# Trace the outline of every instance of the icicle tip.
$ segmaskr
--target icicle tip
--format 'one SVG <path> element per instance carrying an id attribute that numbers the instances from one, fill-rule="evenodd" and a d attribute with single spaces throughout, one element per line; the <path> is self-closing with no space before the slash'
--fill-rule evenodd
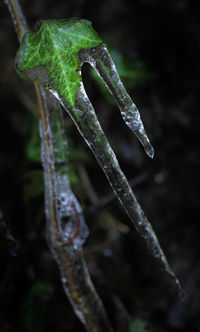
<path id="1" fill-rule="evenodd" d="M 153 159 L 154 155 L 154 148 L 149 144 L 148 146 L 144 147 L 146 153 L 149 157 Z"/>

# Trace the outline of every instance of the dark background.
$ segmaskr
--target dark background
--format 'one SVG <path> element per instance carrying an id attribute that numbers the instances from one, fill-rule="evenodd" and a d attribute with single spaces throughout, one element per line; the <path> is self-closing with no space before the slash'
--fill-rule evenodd
<path id="1" fill-rule="evenodd" d="M 200 331 L 200 295 L 199 194 L 199 141 L 200 41 L 200 10 L 198 1 L 186 0 L 167 1 L 151 0 L 113 0 L 91 1 L 86 0 L 50 1 L 21 1 L 29 23 L 33 28 L 37 19 L 78 17 L 89 19 L 104 40 L 121 56 L 130 75 L 127 85 L 129 93 L 140 110 L 148 134 L 155 149 L 155 156 L 153 160 L 147 157 L 139 143 L 122 121 L 116 105 L 109 101 L 90 74 L 87 65 L 83 71 L 88 93 L 111 144 L 128 179 L 136 181 L 135 192 L 144 210 L 152 223 L 172 267 L 188 294 L 187 301 L 181 301 L 169 282 L 149 256 L 134 229 L 125 234 L 111 224 L 119 222 L 131 224 L 115 198 L 100 209 L 95 209 L 90 198 L 92 194 L 85 183 L 80 169 L 85 169 L 100 203 L 110 191 L 110 187 L 95 160 L 69 118 L 65 115 L 66 126 L 71 148 L 71 163 L 73 189 L 82 205 L 90 232 L 86 247 L 86 259 L 93 281 L 103 301 L 115 331 L 156 331 L 160 332 L 185 331 Z M 48 331 L 52 329 L 59 331 L 84 331 L 66 299 L 59 281 L 59 273 L 46 245 L 42 171 L 38 155 L 38 121 L 34 111 L 36 103 L 32 85 L 19 79 L 14 71 L 13 62 L 19 45 L 6 4 L 0 3 L 0 72 L 1 101 L 0 142 L 0 185 L 1 189 L 0 212 L 0 272 L 0 331 Z M 134 330 L 126 326 L 132 320 L 133 325 L 139 322 L 141 327 Z M 126 74 L 123 80 L 126 86 Z"/>

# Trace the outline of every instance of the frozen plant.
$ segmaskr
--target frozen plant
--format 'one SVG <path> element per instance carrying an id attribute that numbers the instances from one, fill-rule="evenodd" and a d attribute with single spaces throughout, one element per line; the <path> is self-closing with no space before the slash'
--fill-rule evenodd
<path id="1" fill-rule="evenodd" d="M 111 332 L 112 330 L 100 299 L 93 286 L 84 260 L 82 247 L 88 235 L 88 230 L 79 204 L 70 187 L 67 166 L 67 142 L 64 136 L 64 129 L 62 123 L 62 113 L 58 110 L 58 106 L 49 108 L 48 103 L 49 95 L 43 88 L 49 90 L 60 103 L 68 113 L 94 154 L 105 174 L 113 190 L 152 254 L 164 269 L 179 292 L 183 292 L 178 280 L 170 268 L 151 225 L 144 214 L 125 176 L 121 170 L 116 157 L 102 129 L 86 93 L 82 82 L 81 67 L 84 62 L 90 63 L 113 95 L 118 105 L 125 122 L 138 138 L 149 156 L 153 158 L 154 152 L 147 136 L 138 110 L 123 86 L 113 62 L 104 43 L 92 27 L 90 21 L 77 19 L 59 20 L 44 20 L 36 30 L 28 32 L 27 24 L 17 0 L 7 0 L 21 44 L 16 57 L 15 63 L 18 74 L 23 78 L 33 80 L 35 87 L 39 106 L 41 121 L 42 158 L 45 178 L 45 199 L 48 243 L 61 271 L 61 280 L 65 291 L 77 315 L 88 331 Z"/>
<path id="2" fill-rule="evenodd" d="M 94 67 L 98 74 L 109 89 L 113 95 L 120 109 L 124 121 L 140 140 L 147 154 L 153 159 L 154 151 L 145 132 L 143 124 L 138 110 L 125 89 L 120 79 L 115 66 L 111 58 L 105 45 L 102 40 L 92 27 L 90 22 L 86 20 L 74 19 L 66 20 L 44 20 L 35 31 L 26 33 L 22 41 L 16 57 L 15 63 L 17 71 L 22 78 L 29 79 L 39 84 L 50 91 L 57 98 L 68 113 L 76 125 L 80 133 L 84 138 L 94 154 L 116 195 L 140 234 L 144 240 L 150 252 L 163 267 L 170 277 L 174 285 L 182 292 L 182 289 L 172 270 L 171 270 L 157 238 L 151 226 L 139 204 L 126 178 L 121 170 L 115 155 L 101 127 L 94 110 L 86 93 L 83 84 L 81 74 L 81 67 L 84 62 L 88 62 Z"/>

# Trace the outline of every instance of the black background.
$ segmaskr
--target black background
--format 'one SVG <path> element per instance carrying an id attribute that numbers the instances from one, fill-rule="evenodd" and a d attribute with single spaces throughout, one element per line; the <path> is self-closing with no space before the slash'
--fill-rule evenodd
<path id="1" fill-rule="evenodd" d="M 88 73 L 88 67 L 84 71 L 84 78 L 90 98 L 123 170 L 129 180 L 143 178 L 135 188 L 135 192 L 144 210 L 152 223 L 172 267 L 188 294 L 187 301 L 181 301 L 165 277 L 149 256 L 134 229 L 127 234 L 122 234 L 116 230 L 112 230 L 114 239 L 104 250 L 93 252 L 88 249 L 86 260 L 95 285 L 103 301 L 115 331 L 127 331 L 127 320 L 138 317 L 146 322 L 147 331 L 200 331 L 199 194 L 199 144 L 200 38 L 200 11 L 198 1 L 180 0 L 173 1 L 143 0 L 132 1 L 114 0 L 90 1 L 86 0 L 50 1 L 22 1 L 24 11 L 31 28 L 38 19 L 79 17 L 90 20 L 98 33 L 124 56 L 133 61 L 141 61 L 149 71 L 153 73 L 153 77 L 149 82 L 128 91 L 141 112 L 144 123 L 155 150 L 155 156 L 153 160 L 147 157 L 139 143 L 122 121 L 116 105 L 110 105 Z M 41 170 L 41 164 L 28 161 L 24 151 L 30 128 L 30 114 L 22 101 L 25 97 L 20 97 L 19 91 L 24 91 L 35 104 L 35 98 L 32 85 L 19 79 L 13 68 L 13 61 L 19 45 L 8 10 L 2 1 L 0 7 L 0 85 L 1 89 L 0 154 L 1 219 L 0 288 L 1 307 L 0 331 L 48 331 L 52 329 L 59 331 L 85 331 L 74 314 L 61 288 L 58 270 L 47 248 L 44 232 L 45 228 L 44 203 L 42 194 L 25 203 L 23 194 L 24 176 L 29 170 Z M 97 195 L 101 199 L 111 191 L 103 174 L 70 119 L 65 115 L 68 128 L 68 135 L 73 143 L 74 148 L 88 152 L 88 161 L 83 162 Z M 104 241 L 109 226 L 101 218 L 101 209 L 89 214 L 90 203 L 85 187 L 74 184 L 73 188 L 84 208 L 87 223 L 90 229 L 90 236 L 86 244 L 88 248 Z M 26 318 L 34 307 L 28 299 L 33 285 L 40 283 L 53 285 L 53 292 L 44 291 L 38 300 L 43 308 L 42 314 L 36 327 L 28 327 Z M 115 199 L 103 209 L 108 213 L 114 218 L 129 225 L 129 220 Z M 14 236 L 16 243 L 9 239 L 9 231 Z"/>

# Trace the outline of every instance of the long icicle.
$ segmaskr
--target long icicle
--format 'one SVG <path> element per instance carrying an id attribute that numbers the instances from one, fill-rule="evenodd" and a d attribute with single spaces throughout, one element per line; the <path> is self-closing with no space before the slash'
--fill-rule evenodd
<path id="1" fill-rule="evenodd" d="M 81 134 L 94 154 L 98 162 L 105 174 L 109 182 L 117 197 L 133 223 L 136 229 L 145 242 L 151 254 L 164 269 L 168 275 L 173 285 L 177 288 L 180 295 L 184 297 L 185 293 L 174 273 L 171 269 L 162 250 L 156 235 L 151 225 L 146 217 L 133 192 L 125 176 L 121 170 L 115 154 L 110 145 L 100 125 L 92 105 L 85 91 L 83 84 L 81 82 L 76 99 L 76 107 L 73 111 L 63 98 L 56 93 L 56 96 L 73 120 Z"/>
<path id="2" fill-rule="evenodd" d="M 121 112 L 122 117 L 126 124 L 132 131 L 140 141 L 143 146 L 145 151 L 149 157 L 153 158 L 154 154 L 154 150 L 145 131 L 143 123 L 141 119 L 139 111 L 126 91 L 117 71 L 114 63 L 109 53 L 105 44 L 102 44 L 98 46 L 88 49 L 84 49 L 79 52 L 79 55 L 82 63 L 87 62 L 96 70 L 101 79 L 108 88 L 116 101 L 118 105 Z"/>
<path id="3" fill-rule="evenodd" d="M 105 46 L 91 27 L 90 23 L 82 20 L 77 21 L 66 20 L 65 22 L 49 21 L 44 22 L 36 33 L 40 34 L 39 43 L 38 39 L 34 33 L 30 33 L 19 50 L 16 59 L 16 67 L 19 73 L 22 77 L 37 81 L 43 86 L 50 90 L 61 103 L 67 111 L 75 123 L 78 129 L 87 142 L 105 173 L 113 189 L 127 213 L 130 217 L 137 230 L 145 242 L 151 254 L 157 259 L 181 294 L 185 294 L 182 289 L 178 280 L 170 268 L 168 263 L 150 223 L 147 219 L 120 168 L 115 155 L 109 144 L 99 123 L 94 110 L 85 92 L 81 77 L 80 66 L 85 62 L 89 62 L 95 69 L 103 81 L 110 90 L 116 100 L 121 112 L 124 121 L 139 139 L 148 155 L 153 159 L 154 151 L 147 136 L 139 113 L 135 105 L 126 91 L 120 79 L 113 62 Z M 69 50 L 69 44 L 71 48 L 71 60 L 74 64 L 73 78 L 70 76 L 69 69 L 65 68 L 65 58 L 62 57 L 64 51 Z M 56 55 L 52 57 L 52 50 L 47 42 L 47 50 L 40 39 L 47 35 L 50 45 L 54 41 L 54 51 Z M 70 30 L 73 24 L 75 29 L 77 38 L 72 40 L 68 29 L 70 24 Z M 63 38 L 57 38 L 60 32 L 59 28 L 60 24 L 65 26 Z M 82 41 L 80 46 L 79 34 L 77 34 L 77 25 L 83 29 L 81 36 Z M 46 55 L 43 60 L 41 60 L 40 54 L 41 50 Z M 80 62 L 77 59 L 77 55 L 72 52 L 75 48 L 78 53 Z M 75 90 L 70 88 L 76 83 Z M 31 37 L 35 38 L 32 46 Z M 89 40 L 91 44 L 85 43 L 85 40 Z M 50 55 L 50 64 L 47 60 Z M 86 39 L 84 33 L 88 33 Z M 92 39 L 88 36 L 92 35 Z M 32 63 L 32 55 L 34 60 Z"/>

